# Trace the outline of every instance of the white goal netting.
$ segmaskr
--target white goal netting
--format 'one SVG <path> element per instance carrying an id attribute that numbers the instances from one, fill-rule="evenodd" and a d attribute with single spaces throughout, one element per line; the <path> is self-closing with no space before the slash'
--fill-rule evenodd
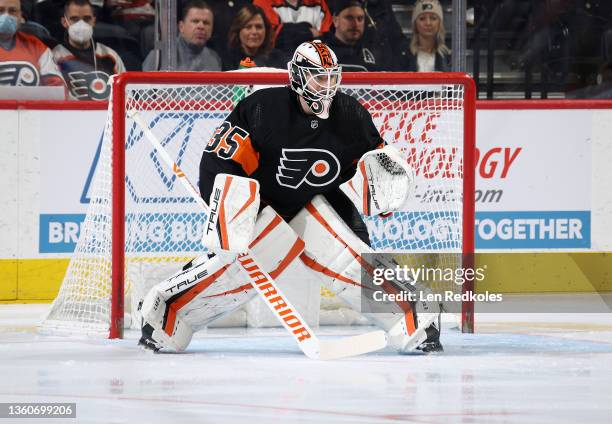
<path id="1" fill-rule="evenodd" d="M 178 73 L 164 75 L 164 83 L 156 82 L 157 74 L 140 74 L 133 83 L 126 74 L 122 84 L 114 83 L 113 98 L 122 105 L 110 103 L 103 141 L 96 168 L 89 209 L 74 253 L 59 293 L 42 328 L 108 334 L 111 321 L 112 287 L 113 243 L 119 243 L 117 227 L 123 224 L 112 221 L 113 200 L 113 144 L 123 147 L 125 158 L 125 207 L 123 223 L 125 235 L 123 288 L 126 314 L 133 308 L 149 287 L 166 278 L 205 250 L 201 244 L 202 228 L 205 217 L 155 151 L 140 129 L 128 115 L 130 111 L 137 111 L 192 183 L 197 184 L 201 154 L 214 131 L 241 98 L 253 91 L 267 86 L 286 85 L 286 75 L 279 74 L 254 77 L 253 83 L 246 83 L 249 74 L 240 75 L 241 84 L 232 83 L 227 74 L 198 74 L 199 82 Z M 366 222 L 374 249 L 406 253 L 396 255 L 400 264 L 415 266 L 440 266 L 456 268 L 461 266 L 464 234 L 463 171 L 466 105 L 466 87 L 456 75 L 447 83 L 441 73 L 427 81 L 406 75 L 395 75 L 390 83 L 380 76 L 367 83 L 361 78 L 344 77 L 341 90 L 357 98 L 368 110 L 385 141 L 398 149 L 414 169 L 417 183 L 413 198 L 401 211 L 386 218 L 367 218 Z M 360 321 L 323 288 L 320 296 L 314 296 L 319 305 L 321 323 L 351 324 Z M 257 319 L 249 316 L 261 308 L 247 308 L 226 321 L 235 325 L 257 324 Z M 441 280 L 440 287 L 458 291 L 462 288 Z M 119 121 L 124 121 L 124 134 L 120 133 Z M 112 114 L 121 109 L 120 117 Z"/>

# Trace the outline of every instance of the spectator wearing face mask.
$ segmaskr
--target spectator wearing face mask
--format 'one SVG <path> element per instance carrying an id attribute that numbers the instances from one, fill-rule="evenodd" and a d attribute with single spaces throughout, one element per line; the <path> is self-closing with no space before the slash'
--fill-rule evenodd
<path id="1" fill-rule="evenodd" d="M 61 23 L 67 32 L 63 44 L 57 45 L 53 50 L 53 56 L 60 69 L 69 89 L 70 98 L 74 100 L 107 100 L 110 94 L 110 88 L 108 81 L 111 75 L 118 74 L 125 71 L 125 66 L 119 55 L 111 48 L 101 43 L 95 42 L 93 38 L 93 31 L 96 21 L 92 5 L 89 0 L 68 0 L 64 7 L 64 15 L 61 19 Z"/>
<path id="2" fill-rule="evenodd" d="M 19 26 L 22 20 L 20 0 L 0 0 L 0 86 L 61 86 L 65 87 L 65 83 L 48 47 L 35 37 L 19 31 Z"/>

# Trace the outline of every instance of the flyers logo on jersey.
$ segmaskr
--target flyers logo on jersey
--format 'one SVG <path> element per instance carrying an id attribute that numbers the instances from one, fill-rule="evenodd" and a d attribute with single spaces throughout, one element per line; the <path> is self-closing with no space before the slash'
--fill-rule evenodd
<path id="1" fill-rule="evenodd" d="M 110 87 L 107 83 L 110 76 L 107 73 L 99 71 L 86 72 L 80 71 L 76 71 L 68 73 L 68 80 L 71 92 L 77 99 L 82 100 L 88 99 L 95 100 L 105 100 L 109 97 L 110 91 Z"/>
<path id="2" fill-rule="evenodd" d="M 299 188 L 304 183 L 316 187 L 324 186 L 334 181 L 340 173 L 340 164 L 335 155 L 328 151 L 323 149 L 283 149 L 276 177 L 278 183 L 283 186 L 295 189 Z"/>
<path id="3" fill-rule="evenodd" d="M 8 62 L 4 62 L 0 63 L 0 86 L 4 85 L 7 86 L 35 86 L 39 85 L 40 78 L 38 70 L 31 63 L 23 61 L 12 61 Z"/>

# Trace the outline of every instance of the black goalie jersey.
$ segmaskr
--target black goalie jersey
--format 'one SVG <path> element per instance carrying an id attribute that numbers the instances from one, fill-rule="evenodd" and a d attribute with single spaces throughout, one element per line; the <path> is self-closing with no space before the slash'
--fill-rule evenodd
<path id="1" fill-rule="evenodd" d="M 333 199 L 339 194 L 338 186 L 354 175 L 357 162 L 363 154 L 380 146 L 383 142 L 368 111 L 355 99 L 348 95 L 338 92 L 334 98 L 328 119 L 320 119 L 314 115 L 307 115 L 302 111 L 297 94 L 287 87 L 263 89 L 252 94 L 238 104 L 227 119 L 216 131 L 205 148 L 200 165 L 200 190 L 204 199 L 208 202 L 216 173 L 226 173 L 250 177 L 259 181 L 262 204 L 270 205 L 287 220 L 297 214 L 316 194 L 325 194 L 333 205 L 338 210 Z M 346 215 L 339 210 L 341 216 Z"/>

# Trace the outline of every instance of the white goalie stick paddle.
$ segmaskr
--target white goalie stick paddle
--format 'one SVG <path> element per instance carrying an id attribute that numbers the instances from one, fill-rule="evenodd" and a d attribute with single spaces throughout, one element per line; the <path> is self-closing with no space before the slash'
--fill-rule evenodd
<path id="1" fill-rule="evenodd" d="M 277 319 L 292 336 L 302 351 L 308 358 L 326 360 L 355 356 L 384 348 L 387 344 L 387 337 L 384 331 L 379 330 L 359 335 L 330 340 L 320 340 L 314 333 L 303 318 L 267 272 L 260 266 L 249 250 L 247 252 L 239 255 L 237 261 L 251 279 L 251 284 Z M 157 138 L 144 122 L 138 112 L 129 110 L 128 115 L 136 122 L 162 159 L 175 174 L 177 178 L 206 214 L 208 214 L 209 207 L 182 171 L 168 154 Z"/>

